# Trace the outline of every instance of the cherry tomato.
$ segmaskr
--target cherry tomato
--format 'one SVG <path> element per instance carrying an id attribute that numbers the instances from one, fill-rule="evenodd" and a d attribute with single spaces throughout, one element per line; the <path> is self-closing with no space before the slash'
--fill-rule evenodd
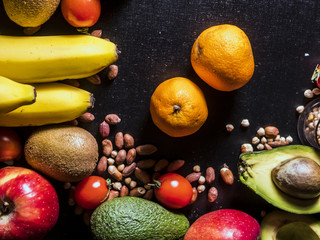
<path id="1" fill-rule="evenodd" d="M 75 27 L 90 27 L 96 23 L 100 16 L 101 11 L 101 7 L 100 0 L 62 0 L 61 3 L 61 7 L 62 13 L 67 22 L 71 25 Z"/>
<path id="2" fill-rule="evenodd" d="M 21 140 L 18 134 L 11 128 L 4 127 L 0 127 L 0 162 L 1 162 L 18 159 L 21 156 L 22 152 L 22 145 Z"/>
<path id="3" fill-rule="evenodd" d="M 75 189 L 74 196 L 75 194 L 75 200 L 78 205 L 85 209 L 94 209 L 96 208 L 105 200 L 109 190 L 108 185 L 105 179 L 101 177 L 97 176 L 89 176 L 78 183 Z"/>
<path id="4" fill-rule="evenodd" d="M 192 197 L 193 193 L 192 187 L 190 183 L 182 176 L 178 174 L 174 173 L 168 173 L 163 175 L 158 178 L 158 182 L 161 184 L 160 187 L 155 189 L 155 195 L 160 204 L 164 206 L 169 208 L 176 209 L 184 207 L 189 203 Z"/>

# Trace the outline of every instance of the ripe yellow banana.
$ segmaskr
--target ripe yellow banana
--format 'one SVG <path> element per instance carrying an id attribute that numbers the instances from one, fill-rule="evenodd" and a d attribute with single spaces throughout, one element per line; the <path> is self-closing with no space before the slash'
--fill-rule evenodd
<path id="1" fill-rule="evenodd" d="M 77 79 L 91 76 L 99 72 L 116 61 L 118 57 L 116 45 L 109 41 L 96 37 L 88 35 L 71 35 L 49 36 L 0 36 L 0 76 L 4 76 L 18 82 L 25 83 L 32 83 L 49 82 L 66 79 Z"/>
<path id="2" fill-rule="evenodd" d="M 36 94 L 35 89 L 33 86 L 16 82 L 4 77 L 0 76 L 0 113 L 6 113 L 11 111 L 21 106 L 34 103 L 36 99 Z"/>
<path id="3" fill-rule="evenodd" d="M 70 121 L 78 117 L 92 107 L 93 107 L 94 99 L 92 94 L 82 89 L 61 83 L 43 83 L 41 84 L 34 84 L 37 94 L 36 102 L 30 105 L 22 106 L 8 113 L 4 113 L 0 114 L 0 126 L 14 127 L 23 126 L 39 126 L 48 124 L 52 124 Z"/>

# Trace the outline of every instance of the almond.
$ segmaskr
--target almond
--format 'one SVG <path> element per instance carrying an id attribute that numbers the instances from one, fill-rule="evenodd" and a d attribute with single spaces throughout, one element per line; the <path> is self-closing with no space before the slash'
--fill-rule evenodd
<path id="1" fill-rule="evenodd" d="M 185 161 L 183 160 L 175 160 L 169 164 L 167 168 L 167 172 L 172 173 L 170 172 L 174 172 L 181 168 L 185 163 Z"/>
<path id="2" fill-rule="evenodd" d="M 135 169 L 135 177 L 139 180 L 144 184 L 150 183 L 151 181 L 151 177 L 149 173 L 137 167 Z"/>
<path id="3" fill-rule="evenodd" d="M 142 169 L 148 169 L 154 167 L 155 163 L 156 165 L 156 160 L 150 159 L 144 159 L 146 160 L 141 160 L 137 163 L 137 167 L 141 168 Z"/>
<path id="4" fill-rule="evenodd" d="M 154 170 L 155 172 L 159 172 L 166 168 L 169 164 L 168 160 L 164 159 L 159 160 L 156 164 L 155 163 Z"/>
<path id="5" fill-rule="evenodd" d="M 143 144 L 145 145 L 141 145 L 137 147 L 136 146 L 136 151 L 138 155 L 144 156 L 146 155 L 150 155 L 154 153 L 158 150 L 157 147 L 151 144 Z"/>
<path id="6" fill-rule="evenodd" d="M 279 133 L 279 132 L 278 128 L 277 128 L 273 126 L 269 126 L 265 127 L 265 136 L 268 138 L 275 138 Z"/>

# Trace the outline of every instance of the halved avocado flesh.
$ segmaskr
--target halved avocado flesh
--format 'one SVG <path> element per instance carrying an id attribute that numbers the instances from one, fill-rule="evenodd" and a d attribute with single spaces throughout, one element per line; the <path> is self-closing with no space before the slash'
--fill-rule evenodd
<path id="1" fill-rule="evenodd" d="M 259 151 L 241 154 L 239 164 L 239 175 L 241 182 L 246 185 L 272 205 L 287 211 L 300 214 L 311 214 L 320 212 L 320 199 L 319 197 L 312 199 L 301 199 L 289 196 L 281 191 L 277 187 L 273 182 L 271 176 L 271 172 L 280 162 L 297 157 L 304 157 L 309 158 L 320 164 L 320 152 L 311 147 L 302 145 L 290 145 L 272 149 L 272 150 Z"/>
<path id="2" fill-rule="evenodd" d="M 303 214 L 296 214 L 277 210 L 270 213 L 266 215 L 263 219 L 261 223 L 261 240 L 320 240 L 320 221 L 312 216 Z"/>

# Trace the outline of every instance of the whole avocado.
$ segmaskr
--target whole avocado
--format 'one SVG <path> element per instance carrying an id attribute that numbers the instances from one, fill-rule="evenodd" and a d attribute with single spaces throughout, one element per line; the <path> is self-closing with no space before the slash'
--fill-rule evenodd
<path id="1" fill-rule="evenodd" d="M 126 196 L 128 197 L 115 198 L 105 202 L 98 207 L 93 213 L 91 217 L 91 230 L 96 240 L 122 240 L 126 239 L 135 240 L 174 240 L 183 239 L 183 238 L 189 227 L 189 223 L 186 217 L 182 214 L 169 211 L 157 203 L 141 198 Z"/>

